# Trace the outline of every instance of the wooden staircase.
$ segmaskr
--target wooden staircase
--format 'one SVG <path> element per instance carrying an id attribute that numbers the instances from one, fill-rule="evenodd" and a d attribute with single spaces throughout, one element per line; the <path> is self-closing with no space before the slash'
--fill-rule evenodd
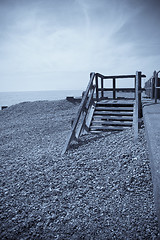
<path id="1" fill-rule="evenodd" d="M 111 101 L 100 101 L 102 102 L 97 102 L 95 108 L 92 119 L 89 129 L 91 133 L 97 133 L 105 131 L 121 131 L 128 128 L 132 126 L 133 122 L 133 107 L 134 105 L 132 101 L 131 103 L 125 102 Z"/>
<path id="2" fill-rule="evenodd" d="M 90 80 L 84 93 L 76 116 L 74 120 L 67 140 L 62 153 L 63 154 L 68 150 L 72 141 L 78 141 L 81 135 L 89 131 L 92 133 L 97 133 L 105 131 L 120 131 L 128 128 L 132 126 L 133 120 L 133 114 L 134 116 L 134 124 L 135 139 L 137 139 L 138 133 L 138 121 L 141 117 L 142 108 L 141 103 L 141 92 L 144 90 L 141 86 L 141 79 L 146 76 L 137 71 L 135 75 L 123 75 L 109 76 L 105 76 L 99 73 L 90 73 Z M 134 88 L 116 88 L 116 80 L 122 80 L 126 79 L 134 81 L 135 85 Z M 125 98 L 122 102 L 116 94 L 119 92 L 127 93 L 131 92 L 135 94 L 134 98 Z M 109 81 L 111 80 L 113 88 L 106 88 L 104 82 L 105 81 Z M 109 92 L 112 92 L 112 96 L 109 95 Z M 133 110 L 133 105 L 134 107 L 134 113 Z"/>

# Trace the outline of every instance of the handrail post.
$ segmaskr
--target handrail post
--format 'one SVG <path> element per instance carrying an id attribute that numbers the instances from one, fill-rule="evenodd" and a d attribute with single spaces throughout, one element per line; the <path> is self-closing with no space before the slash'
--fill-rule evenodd
<path id="1" fill-rule="evenodd" d="M 140 113 L 141 107 L 140 109 L 141 101 L 141 88 L 140 90 L 141 82 L 141 72 L 136 71 L 138 72 L 136 72 L 135 85 L 135 97 L 134 112 L 134 118 L 133 122 L 134 132 L 134 140 L 136 143 L 138 139 L 138 135 L 139 121 Z"/>
<path id="2" fill-rule="evenodd" d="M 98 75 L 96 73 L 95 77 L 96 87 L 96 99 L 98 102 L 99 97 L 98 84 Z"/>
<path id="3" fill-rule="evenodd" d="M 105 97 L 104 96 L 104 91 L 103 90 L 104 86 L 103 81 L 104 81 L 102 77 L 101 78 L 101 98 Z"/>
<path id="4" fill-rule="evenodd" d="M 141 72 L 138 72 L 137 76 L 138 74 L 137 78 L 138 82 L 138 119 L 142 118 L 142 110 L 141 95 Z"/>
<path id="5" fill-rule="evenodd" d="M 115 86 L 116 88 L 116 80 L 117 79 L 113 78 L 113 99 L 117 98 L 116 97 Z"/>

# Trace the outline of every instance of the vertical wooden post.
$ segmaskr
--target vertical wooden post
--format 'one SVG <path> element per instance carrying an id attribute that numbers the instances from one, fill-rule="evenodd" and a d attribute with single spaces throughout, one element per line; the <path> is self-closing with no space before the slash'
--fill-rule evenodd
<path id="1" fill-rule="evenodd" d="M 154 99 L 155 95 L 155 79 L 156 71 L 154 71 L 153 74 L 152 82 L 151 93 L 151 98 Z"/>
<path id="2" fill-rule="evenodd" d="M 160 99 L 160 87 L 159 89 L 160 85 L 160 78 L 158 76 L 159 72 L 157 72 L 157 88 L 158 86 L 157 93 L 157 99 Z"/>
<path id="3" fill-rule="evenodd" d="M 134 99 L 136 99 L 136 77 L 135 75 L 134 84 Z"/>
<path id="4" fill-rule="evenodd" d="M 136 100 L 136 78 L 135 76 L 134 89 L 135 87 L 134 97 Z"/>
<path id="5" fill-rule="evenodd" d="M 133 126 L 134 130 L 134 139 L 135 143 L 137 142 L 138 138 L 138 104 L 139 106 L 138 99 L 139 101 L 138 94 L 138 85 L 139 77 L 139 73 L 137 70 L 136 74 L 135 83 L 135 97 L 134 112 Z"/>
<path id="6" fill-rule="evenodd" d="M 157 87 L 158 83 L 157 85 L 158 81 L 158 73 L 155 72 L 155 103 L 157 103 Z"/>
<path id="7" fill-rule="evenodd" d="M 103 78 L 101 76 L 101 95 L 102 99 L 104 96 L 103 85 L 104 87 L 103 82 Z"/>
<path id="8" fill-rule="evenodd" d="M 114 77 L 113 80 L 113 99 L 117 98 L 116 97 L 116 93 L 115 91 L 116 85 L 116 81 Z"/>
<path id="9" fill-rule="evenodd" d="M 137 73 L 138 77 L 137 75 L 138 79 L 138 117 L 139 119 L 142 118 L 142 110 L 141 95 L 141 72 L 139 72 Z"/>
<path id="10" fill-rule="evenodd" d="M 96 87 L 96 99 L 98 102 L 99 97 L 98 84 L 98 78 L 97 73 L 95 77 Z"/>

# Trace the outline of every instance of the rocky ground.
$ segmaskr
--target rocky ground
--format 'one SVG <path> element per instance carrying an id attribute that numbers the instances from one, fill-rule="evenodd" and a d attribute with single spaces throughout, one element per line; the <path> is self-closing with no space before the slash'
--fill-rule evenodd
<path id="1" fill-rule="evenodd" d="M 138 143 L 134 145 L 133 138 L 132 129 L 118 133 L 106 133 L 95 135 L 90 134 L 82 136 L 79 143 L 73 143 L 71 147 L 63 157 L 61 153 L 70 129 L 71 119 L 75 116 L 78 106 L 64 100 L 50 102 L 46 101 L 22 103 L 11 107 L 0 112 L 0 166 L 0 188 L 1 192 L 0 207 L 1 214 L 0 217 L 0 239 L 47 239 L 97 239 L 158 239 L 158 226 L 153 197 L 153 189 L 146 142 L 144 128 L 140 130 Z"/>

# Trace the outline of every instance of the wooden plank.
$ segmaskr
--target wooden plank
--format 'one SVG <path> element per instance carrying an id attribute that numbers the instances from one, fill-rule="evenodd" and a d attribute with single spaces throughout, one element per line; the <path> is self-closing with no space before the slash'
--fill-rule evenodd
<path id="1" fill-rule="evenodd" d="M 141 95 L 141 72 L 138 72 L 138 117 L 139 119 L 142 118 L 142 110 Z"/>
<path id="2" fill-rule="evenodd" d="M 129 100 L 135 100 L 135 98 L 129 97 L 131 98 L 127 97 L 117 97 L 116 100 L 127 100 L 131 101 Z M 102 97 L 104 98 L 99 98 L 97 102 L 99 102 L 103 100 L 114 100 L 116 99 L 114 99 L 111 97 L 112 98 L 106 97 Z M 96 102 L 96 99 L 95 100 Z"/>
<path id="3" fill-rule="evenodd" d="M 96 111 L 133 111 L 133 107 L 107 107 L 103 106 L 105 107 L 96 107 Z"/>
<path id="4" fill-rule="evenodd" d="M 128 127 L 124 126 L 126 127 L 122 126 L 91 126 L 90 128 L 90 132 L 92 130 L 98 130 L 107 131 L 105 130 L 112 131 L 120 131 L 130 128 Z"/>
<path id="5" fill-rule="evenodd" d="M 117 79 L 113 78 L 113 99 L 117 98 L 116 97 L 116 80 Z"/>
<path id="6" fill-rule="evenodd" d="M 118 121 L 106 121 L 102 120 L 98 121 L 94 120 L 92 121 L 92 125 L 93 127 L 95 123 L 96 126 L 97 124 L 100 125 L 107 126 L 105 125 L 113 126 L 111 125 L 116 126 L 132 126 L 132 122 L 128 122 L 124 121 L 126 122 Z"/>
<path id="7" fill-rule="evenodd" d="M 90 80 L 86 90 L 83 96 L 82 100 L 80 104 L 76 118 L 75 118 L 73 123 L 72 128 L 69 135 L 63 150 L 62 153 L 63 154 L 65 153 L 69 146 L 71 141 L 76 137 L 75 135 L 75 131 L 79 120 L 82 112 L 85 107 L 85 103 L 86 103 L 89 91 L 92 87 L 94 78 L 95 77 L 95 73 L 91 73 L 90 76 Z"/>
<path id="8" fill-rule="evenodd" d="M 93 116 L 93 120 L 99 119 L 102 120 L 113 121 L 111 120 L 118 121 L 133 121 L 133 117 L 129 116 L 107 116 L 95 115 L 97 116 Z"/>
<path id="9" fill-rule="evenodd" d="M 96 106 L 99 107 L 105 106 L 106 107 L 132 107 L 135 105 L 132 103 L 126 103 L 128 102 L 124 103 L 113 103 L 115 102 L 111 103 L 107 102 L 108 103 L 104 102 L 100 102 L 96 103 Z"/>
<path id="10" fill-rule="evenodd" d="M 140 75 L 140 72 L 137 71 L 136 74 L 136 87 L 135 85 L 136 90 L 135 92 L 136 94 L 134 108 L 133 122 L 134 136 L 134 142 L 136 143 L 138 139 L 138 83 Z"/>
<path id="11" fill-rule="evenodd" d="M 104 86 L 103 83 L 103 78 L 101 78 L 101 97 L 104 97 L 104 93 L 103 90 Z"/>
<path id="12" fill-rule="evenodd" d="M 93 103 L 93 97 L 95 89 L 96 86 L 94 85 L 91 90 L 89 97 L 86 104 L 86 108 L 88 111 L 88 109 Z"/>
<path id="13" fill-rule="evenodd" d="M 96 111 L 95 110 L 94 115 L 100 115 L 101 116 L 105 115 L 108 116 L 106 115 L 114 116 L 118 116 L 116 115 L 122 116 L 120 115 L 127 116 L 133 116 L 133 112 L 119 112 L 121 111 L 115 112 L 117 111 L 113 112 L 107 111 L 109 112 L 105 111 Z"/>
<path id="14" fill-rule="evenodd" d="M 86 124 L 86 119 L 88 111 L 88 110 L 92 104 L 93 95 L 94 93 L 95 87 L 94 85 L 89 96 L 86 106 L 86 110 L 83 115 L 79 128 L 76 134 L 76 137 L 79 138 L 79 135 L 80 137 L 82 131 Z"/>
<path id="15" fill-rule="evenodd" d="M 96 75 L 104 79 L 110 79 L 117 78 L 115 79 L 119 78 L 117 79 L 124 78 L 122 79 L 127 78 L 134 78 L 137 76 L 135 75 L 121 75 L 109 76 L 105 76 L 99 73 L 95 73 L 98 74 Z M 141 77 L 146 77 L 146 75 L 141 75 Z"/>
<path id="16" fill-rule="evenodd" d="M 151 98 L 154 99 L 155 95 L 155 79 L 156 71 L 154 71 L 153 74 L 152 82 L 151 91 Z"/>
<path id="17" fill-rule="evenodd" d="M 104 89 L 98 88 L 98 91 L 102 91 L 103 89 L 103 92 L 108 91 L 112 92 L 114 90 L 116 92 L 135 92 L 135 89 L 133 88 L 113 88 L 115 89 L 111 88 L 102 88 Z M 144 89 L 141 90 L 144 91 Z"/>
<path id="18" fill-rule="evenodd" d="M 157 103 L 158 91 L 158 87 L 157 89 L 158 85 L 158 73 L 155 73 L 155 103 Z"/>
<path id="19" fill-rule="evenodd" d="M 96 73 L 95 77 L 96 87 L 96 98 L 98 101 L 99 96 L 98 87 L 98 75 Z"/>

